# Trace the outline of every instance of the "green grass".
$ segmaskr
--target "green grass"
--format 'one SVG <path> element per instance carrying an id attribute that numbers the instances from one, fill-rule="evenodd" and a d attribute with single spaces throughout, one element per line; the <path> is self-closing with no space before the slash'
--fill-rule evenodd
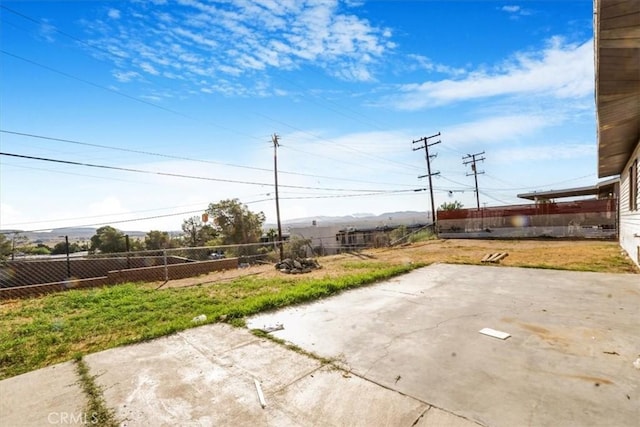
<path id="1" fill-rule="evenodd" d="M 95 377 L 90 375 L 89 368 L 79 354 L 75 359 L 77 372 L 80 379 L 79 382 L 82 389 L 87 397 L 87 404 L 85 410 L 87 417 L 86 421 L 92 424 L 107 427 L 116 427 L 120 425 L 115 416 L 115 412 L 107 407 L 102 393 L 102 389 L 95 383 Z"/>
<path id="2" fill-rule="evenodd" d="M 409 243 L 414 243 L 437 239 L 437 236 L 430 231 L 428 230 L 423 230 L 418 232 L 411 235 L 408 240 Z"/>
<path id="3" fill-rule="evenodd" d="M 155 290 L 143 284 L 126 284 L 90 290 L 73 290 L 31 299 L 14 301 L 0 305 L 0 379 L 6 378 L 71 359 L 75 356 L 163 336 L 195 326 L 191 318 L 205 313 L 208 323 L 223 320 L 235 324 L 242 324 L 244 317 L 263 311 L 322 298 L 347 289 L 366 285 L 408 272 L 425 264 L 397 265 L 364 261 L 350 264 L 345 270 L 345 274 L 338 278 L 307 279 L 300 275 L 294 278 L 261 279 L 254 276 L 246 277 L 223 283 L 192 287 Z"/>

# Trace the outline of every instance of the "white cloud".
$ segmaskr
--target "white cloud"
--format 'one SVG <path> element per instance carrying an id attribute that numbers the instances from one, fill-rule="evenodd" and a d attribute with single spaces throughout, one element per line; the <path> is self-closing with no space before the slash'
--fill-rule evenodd
<path id="1" fill-rule="evenodd" d="M 158 75 L 160 74 L 158 70 L 156 70 L 154 66 L 146 62 L 144 62 L 140 64 L 140 68 L 144 71 L 150 74 L 154 75 Z"/>
<path id="2" fill-rule="evenodd" d="M 446 65 L 433 62 L 432 60 L 425 56 L 416 54 L 409 54 L 408 58 L 410 61 L 409 65 L 409 69 L 413 71 L 418 69 L 423 70 L 445 74 L 453 76 L 460 76 L 465 74 L 466 70 L 462 68 L 451 67 Z"/>
<path id="3" fill-rule="evenodd" d="M 133 71 L 113 71 L 113 76 L 120 82 L 124 83 L 129 82 L 141 75 L 137 72 Z"/>
<path id="4" fill-rule="evenodd" d="M 515 5 L 506 5 L 498 9 L 509 14 L 510 19 L 517 19 L 523 16 L 527 16 L 532 14 L 533 12 L 531 10 L 522 8 L 521 6 Z"/>
<path id="5" fill-rule="evenodd" d="M 487 144 L 509 143 L 531 135 L 547 127 L 551 127 L 557 123 L 558 118 L 537 114 L 520 114 L 516 115 L 496 116 L 457 125 L 443 129 L 442 133 L 446 136 L 447 145 L 461 149 L 474 145 L 480 146 Z"/>
<path id="6" fill-rule="evenodd" d="M 500 149 L 493 152 L 492 157 L 496 163 L 511 163 L 523 161 L 530 161 L 561 160 L 578 159 L 595 155 L 596 148 L 594 144 L 580 144 L 570 143 L 568 144 L 540 145 L 541 146 L 526 146 Z"/>
<path id="7" fill-rule="evenodd" d="M 338 0 L 327 0 L 312 2 L 261 0 L 253 2 L 220 2 L 210 3 L 198 0 L 180 0 L 169 8 L 159 4 L 150 12 L 140 13 L 142 6 L 138 3 L 130 4 L 131 8 L 119 10 L 110 9 L 108 14 L 113 20 L 85 24 L 95 36 L 91 43 L 101 50 L 122 53 L 115 58 L 110 58 L 121 73 L 120 78 L 136 67 L 153 75 L 168 75 L 196 85 L 202 75 L 217 79 L 217 73 L 223 73 L 238 85 L 245 76 L 251 81 L 255 79 L 255 73 L 267 75 L 273 70 L 292 70 L 308 64 L 324 70 L 329 74 L 348 81 L 375 81 L 374 70 L 387 52 L 395 48 L 391 29 L 376 27 L 367 20 L 343 11 Z"/>
<path id="8" fill-rule="evenodd" d="M 1 221 L 3 225 L 0 228 L 1 229 L 6 228 L 10 228 L 5 224 L 10 224 L 19 223 L 24 220 L 23 214 L 17 209 L 10 205 L 6 203 L 0 203 L 0 215 Z"/>
<path id="9" fill-rule="evenodd" d="M 129 212 L 129 210 L 124 207 L 121 202 L 117 197 L 113 196 L 109 196 L 103 199 L 89 204 L 88 208 L 88 212 L 92 215 L 107 215 L 120 214 Z"/>
<path id="10" fill-rule="evenodd" d="M 501 10 L 506 12 L 513 13 L 517 12 L 521 10 L 521 7 L 516 5 L 506 5 L 502 7 Z"/>
<path id="11" fill-rule="evenodd" d="M 55 42 L 55 38 L 54 35 L 56 32 L 56 27 L 52 25 L 45 20 L 43 20 L 39 27 L 39 36 L 46 41 L 50 43 L 51 43 Z"/>
<path id="12" fill-rule="evenodd" d="M 521 95 L 554 97 L 560 99 L 578 98 L 592 95 L 594 88 L 593 53 L 593 40 L 580 44 L 565 44 L 561 38 L 552 38 L 545 49 L 539 52 L 527 52 L 519 53 L 505 63 L 490 71 L 476 71 L 468 73 L 463 79 L 455 80 L 449 79 L 404 85 L 399 89 L 404 93 L 391 99 L 392 104 L 399 109 L 412 110 L 468 100 L 501 96 L 514 96 Z"/>
<path id="13" fill-rule="evenodd" d="M 113 9 L 111 9 L 108 10 L 107 14 L 109 18 L 117 20 L 118 19 L 120 19 L 121 15 L 121 14 L 120 10 L 111 8 Z"/>

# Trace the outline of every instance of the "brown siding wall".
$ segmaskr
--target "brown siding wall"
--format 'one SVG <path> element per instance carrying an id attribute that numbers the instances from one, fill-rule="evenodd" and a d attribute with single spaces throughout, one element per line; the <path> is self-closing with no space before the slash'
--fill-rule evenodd
<path id="1" fill-rule="evenodd" d="M 603 199 L 583 201 L 530 205 L 519 205 L 482 209 L 464 209 L 452 211 L 438 211 L 438 233 L 440 237 L 452 238 L 459 237 L 485 238 L 552 237 L 579 238 L 615 238 L 617 227 L 617 199 Z"/>

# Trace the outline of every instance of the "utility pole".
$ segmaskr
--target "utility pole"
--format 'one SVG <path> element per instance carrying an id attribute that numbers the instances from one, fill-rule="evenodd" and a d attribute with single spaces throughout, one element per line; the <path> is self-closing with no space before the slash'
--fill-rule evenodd
<path id="1" fill-rule="evenodd" d="M 279 251 L 280 261 L 283 261 L 284 256 L 283 252 L 282 233 L 279 204 L 278 183 L 277 160 L 277 149 L 279 145 L 279 137 L 275 132 L 272 136 L 272 140 L 274 149 L 274 167 L 275 189 L 276 210 L 278 231 Z"/>
<path id="2" fill-rule="evenodd" d="M 477 167 L 476 162 L 485 160 L 485 157 L 477 158 L 475 157 L 484 155 L 484 150 L 483 152 L 474 154 L 469 154 L 463 157 L 463 165 L 471 164 L 471 168 L 474 176 L 475 182 L 475 189 L 477 204 L 477 209 L 479 212 L 480 208 L 479 195 L 477 175 L 485 173 L 484 171 L 480 172 L 477 171 Z M 470 173 L 467 173 L 467 177 L 471 175 Z"/>
<path id="3" fill-rule="evenodd" d="M 428 177 L 429 182 L 430 198 L 431 206 L 432 222 L 435 228 L 436 220 L 436 214 L 434 200 L 432 181 L 432 176 L 437 175 L 441 172 L 431 172 L 430 161 L 433 158 L 437 157 L 437 155 L 429 155 L 429 147 L 438 144 L 442 142 L 439 140 L 432 143 L 428 143 L 428 140 L 437 137 L 441 135 L 439 131 L 437 134 L 428 137 L 424 137 L 413 141 L 412 144 L 423 143 L 421 147 L 413 148 L 413 152 L 421 149 L 425 149 L 425 157 L 427 165 L 427 174 L 419 176 L 418 178 Z"/>
<path id="4" fill-rule="evenodd" d="M 65 235 L 65 239 L 66 257 L 66 261 L 67 279 L 70 279 L 71 277 L 70 255 L 70 247 L 69 242 L 68 235 Z"/>

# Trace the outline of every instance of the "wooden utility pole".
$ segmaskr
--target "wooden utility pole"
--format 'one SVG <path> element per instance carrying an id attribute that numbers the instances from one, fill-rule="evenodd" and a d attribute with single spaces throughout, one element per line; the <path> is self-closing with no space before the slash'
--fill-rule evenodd
<path id="1" fill-rule="evenodd" d="M 480 208 L 479 195 L 477 175 L 485 173 L 484 171 L 480 172 L 477 171 L 477 167 L 476 162 L 479 161 L 484 161 L 486 157 L 476 158 L 476 156 L 481 156 L 486 152 L 482 151 L 484 152 L 473 154 L 469 154 L 463 158 L 463 165 L 471 164 L 471 168 L 474 176 L 475 182 L 475 189 L 477 204 L 477 209 L 479 212 Z M 467 176 L 470 176 L 472 174 L 467 173 Z"/>
<path id="2" fill-rule="evenodd" d="M 436 220 L 436 215 L 434 199 L 432 181 L 432 175 L 437 175 L 441 172 L 431 172 L 430 161 L 431 159 L 436 157 L 438 155 L 429 155 L 429 147 L 438 144 L 442 142 L 439 140 L 429 144 L 427 140 L 437 137 L 441 135 L 439 131 L 437 134 L 428 137 L 424 137 L 419 139 L 412 142 L 414 144 L 419 143 L 423 143 L 421 147 L 413 148 L 413 151 L 424 149 L 427 166 L 427 174 L 419 176 L 418 178 L 428 177 L 430 194 L 431 208 L 432 222 L 435 228 Z"/>
<path id="3" fill-rule="evenodd" d="M 279 253 L 280 261 L 283 261 L 284 256 L 283 251 L 282 232 L 280 216 L 279 202 L 278 183 L 277 160 L 277 149 L 279 145 L 279 137 L 275 132 L 272 136 L 272 140 L 274 149 L 274 167 L 275 189 L 276 213 L 277 217 L 278 235 L 278 239 Z"/>

